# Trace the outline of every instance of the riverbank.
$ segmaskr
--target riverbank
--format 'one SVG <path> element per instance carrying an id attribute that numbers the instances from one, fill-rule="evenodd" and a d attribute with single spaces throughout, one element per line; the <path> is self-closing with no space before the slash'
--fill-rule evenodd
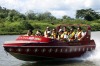
<path id="1" fill-rule="evenodd" d="M 33 33 L 34 33 L 38 30 L 41 30 L 43 33 L 47 26 L 48 26 L 52 29 L 58 26 L 58 25 L 65 24 L 75 24 L 73 25 L 81 24 L 90 25 L 92 29 L 92 31 L 100 31 L 100 14 L 99 16 L 98 12 L 96 12 L 90 8 L 91 9 L 88 9 L 76 10 L 76 14 L 75 17 L 77 18 L 72 18 L 66 14 L 67 15 L 63 15 L 61 18 L 57 18 L 51 14 L 51 12 L 36 13 L 33 11 L 25 12 L 27 13 L 23 14 L 13 9 L 8 9 L 4 7 L 0 7 L 0 35 L 11 35 L 20 34 L 24 34 L 26 33 L 28 29 L 33 29 Z M 89 15 L 88 13 L 89 11 Z"/>
<path id="2" fill-rule="evenodd" d="M 44 32 L 47 26 L 48 26 L 52 29 L 57 27 L 57 26 L 62 24 L 77 25 L 82 24 L 86 25 L 90 25 L 92 29 L 92 31 L 100 31 L 100 20 L 92 21 L 91 22 L 89 21 L 82 20 L 76 19 L 74 20 L 55 20 L 54 22 L 46 21 L 42 21 L 32 20 L 24 21 L 26 20 L 23 21 L 9 22 L 0 23 L 0 35 L 15 35 L 26 34 L 28 29 L 33 29 L 33 33 L 34 33 L 38 30 L 41 30 L 41 32 Z"/>

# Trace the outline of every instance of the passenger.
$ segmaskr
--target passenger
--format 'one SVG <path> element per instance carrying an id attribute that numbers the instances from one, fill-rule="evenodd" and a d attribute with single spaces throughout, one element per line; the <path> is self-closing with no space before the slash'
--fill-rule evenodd
<path id="1" fill-rule="evenodd" d="M 63 40 L 64 38 L 63 30 L 61 28 L 59 31 L 58 40 Z"/>
<path id="2" fill-rule="evenodd" d="M 68 39 L 69 32 L 67 30 L 65 26 L 63 29 L 64 33 L 63 31 L 64 37 L 64 39 Z"/>
<path id="3" fill-rule="evenodd" d="M 81 27 L 78 27 L 77 30 L 76 35 L 76 39 L 79 41 L 83 39 L 81 38 L 85 35 L 84 34 Z"/>
<path id="4" fill-rule="evenodd" d="M 57 33 L 56 29 L 53 29 L 51 35 L 53 39 L 56 39 L 57 37 Z"/>
<path id="5" fill-rule="evenodd" d="M 73 28 L 71 28 L 69 36 L 69 41 L 74 41 L 75 39 L 75 33 Z"/>
<path id="6" fill-rule="evenodd" d="M 61 29 L 61 25 L 57 26 L 56 30 L 59 31 Z"/>
<path id="7" fill-rule="evenodd" d="M 31 29 L 29 29 L 26 35 L 27 36 L 32 36 L 32 32 L 33 33 Z"/>
<path id="8" fill-rule="evenodd" d="M 51 31 L 49 27 L 47 27 L 44 33 L 44 37 L 50 37 L 51 35 Z"/>
<path id="9" fill-rule="evenodd" d="M 38 36 L 41 36 L 42 35 L 40 30 L 37 30 L 36 34 L 34 35 Z"/>

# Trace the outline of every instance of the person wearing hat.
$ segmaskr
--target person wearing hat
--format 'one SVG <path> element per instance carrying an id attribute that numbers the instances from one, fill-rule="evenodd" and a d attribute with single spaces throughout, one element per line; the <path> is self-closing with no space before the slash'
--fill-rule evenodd
<path id="1" fill-rule="evenodd" d="M 75 39 L 75 33 L 73 28 L 71 28 L 70 31 L 69 37 L 69 41 L 74 41 Z"/>
<path id="2" fill-rule="evenodd" d="M 60 29 L 59 30 L 58 40 L 62 40 L 64 37 L 63 31 L 64 30 Z"/>
<path id="3" fill-rule="evenodd" d="M 79 41 L 81 41 L 83 36 L 84 36 L 84 34 L 81 27 L 79 26 L 77 29 L 76 35 L 76 39 Z"/>
<path id="4" fill-rule="evenodd" d="M 50 37 L 51 35 L 51 31 L 49 27 L 47 27 L 44 33 L 44 37 Z"/>
<path id="5" fill-rule="evenodd" d="M 63 31 L 64 36 L 64 40 L 67 41 L 68 41 L 68 38 L 69 32 L 65 26 L 63 28 L 64 33 Z"/>

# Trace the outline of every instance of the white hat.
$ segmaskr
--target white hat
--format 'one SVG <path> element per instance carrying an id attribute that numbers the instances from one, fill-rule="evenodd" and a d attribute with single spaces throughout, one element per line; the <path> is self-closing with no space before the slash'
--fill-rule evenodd
<path id="1" fill-rule="evenodd" d="M 63 31 L 61 30 L 63 29 L 59 29 L 59 32 Z"/>

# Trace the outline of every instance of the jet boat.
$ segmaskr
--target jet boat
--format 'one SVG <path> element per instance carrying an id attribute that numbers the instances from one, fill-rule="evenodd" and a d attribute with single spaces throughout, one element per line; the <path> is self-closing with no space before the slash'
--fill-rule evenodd
<path id="1" fill-rule="evenodd" d="M 18 37 L 15 41 L 8 41 L 3 44 L 4 49 L 5 51 L 18 59 L 26 61 L 36 61 L 49 60 L 58 59 L 62 59 L 73 58 L 82 56 L 86 51 L 91 51 L 95 49 L 96 45 L 94 40 L 92 39 L 91 38 L 91 27 L 89 26 L 88 25 L 86 33 L 81 41 L 69 41 L 71 42 L 60 41 L 55 39 L 47 38 L 43 36 L 25 36 L 23 35 L 22 37 L 22 35 Z"/>

